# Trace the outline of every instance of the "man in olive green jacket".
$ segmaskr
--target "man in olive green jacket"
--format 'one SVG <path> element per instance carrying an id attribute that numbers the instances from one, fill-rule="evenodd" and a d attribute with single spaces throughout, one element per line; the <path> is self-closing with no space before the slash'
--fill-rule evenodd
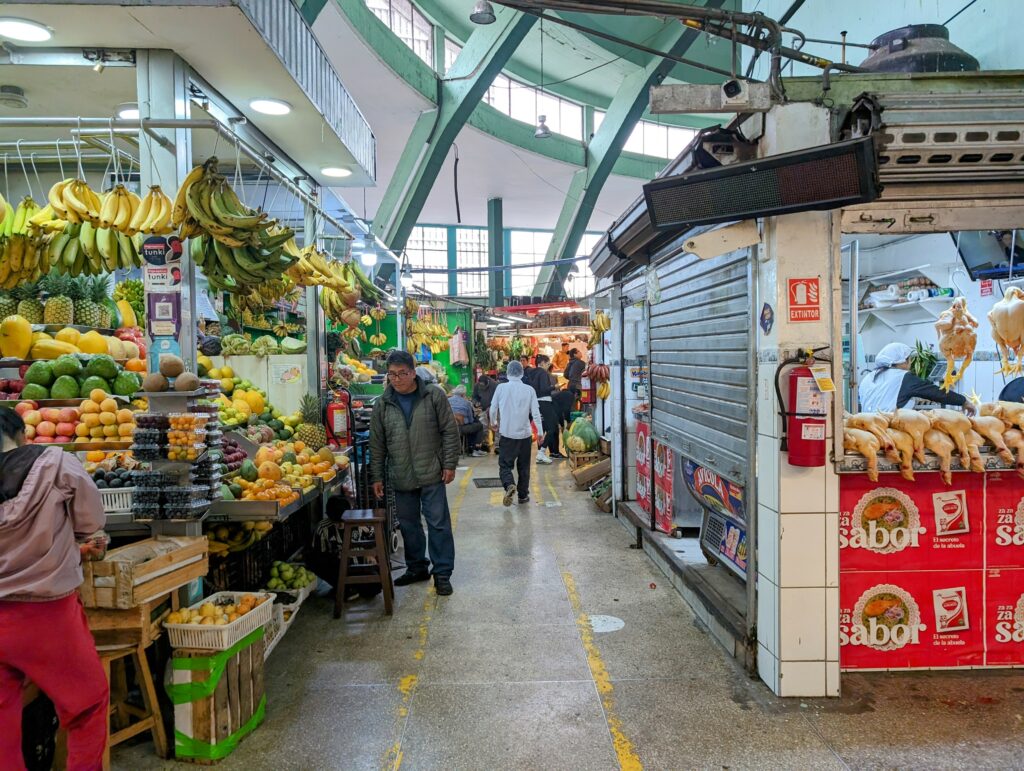
<path id="1" fill-rule="evenodd" d="M 395 350 L 390 353 L 387 360 L 389 383 L 383 395 L 375 404 L 370 425 L 370 472 L 374 495 L 383 498 L 385 473 L 396 495 L 397 514 L 405 548 L 406 572 L 395 580 L 396 587 L 429 580 L 431 562 L 437 594 L 445 596 L 453 592 L 450 579 L 454 566 L 454 541 L 445 487 L 453 481 L 461 449 L 460 432 L 446 395 L 439 386 L 426 383 L 416 375 L 414 358 L 405 351 Z M 427 536 L 425 540 L 421 516 L 427 521 Z M 429 561 L 426 556 L 426 548 L 429 543 Z"/>

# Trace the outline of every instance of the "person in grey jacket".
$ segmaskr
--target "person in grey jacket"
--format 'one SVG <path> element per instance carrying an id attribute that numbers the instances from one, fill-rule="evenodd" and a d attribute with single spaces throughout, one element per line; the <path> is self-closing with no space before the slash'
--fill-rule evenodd
<path id="1" fill-rule="evenodd" d="M 461 447 L 460 433 L 451 407 L 442 389 L 424 382 L 416 375 L 414 358 L 405 351 L 394 350 L 387 357 L 388 384 L 382 397 L 375 403 L 370 425 L 370 474 L 375 497 L 383 499 L 385 474 L 395 492 L 398 518 L 405 548 L 406 572 L 395 580 L 396 587 L 429 580 L 431 562 L 437 594 L 447 596 L 453 592 L 450 577 L 454 568 L 454 541 L 445 487 L 453 481 Z M 421 517 L 427 521 L 427 535 L 425 539 Z M 429 544 L 429 561 L 425 554 Z"/>

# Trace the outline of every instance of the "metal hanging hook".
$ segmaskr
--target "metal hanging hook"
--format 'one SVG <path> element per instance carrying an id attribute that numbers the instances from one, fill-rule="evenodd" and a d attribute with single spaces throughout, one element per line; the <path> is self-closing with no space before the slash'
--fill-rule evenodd
<path id="1" fill-rule="evenodd" d="M 57 153 L 57 159 L 61 180 L 65 179 L 63 164 L 61 154 L 60 139 L 59 137 L 55 139 L 55 144 Z"/>
<path id="2" fill-rule="evenodd" d="M 35 153 L 30 153 L 30 163 L 40 191 L 41 196 L 43 193 L 44 188 L 39 175 L 35 161 Z"/>
<path id="3" fill-rule="evenodd" d="M 81 116 L 78 116 L 77 122 L 78 124 L 78 130 L 75 136 L 75 147 L 77 160 L 78 178 L 84 180 L 84 170 L 81 153 L 81 133 L 82 129 L 81 122 Z"/>
<path id="4" fill-rule="evenodd" d="M 18 139 L 16 142 L 16 150 L 23 173 L 25 176 L 29 197 L 34 197 L 31 185 L 31 181 L 29 177 L 26 165 L 22 154 L 20 144 L 21 146 L 22 139 Z"/>

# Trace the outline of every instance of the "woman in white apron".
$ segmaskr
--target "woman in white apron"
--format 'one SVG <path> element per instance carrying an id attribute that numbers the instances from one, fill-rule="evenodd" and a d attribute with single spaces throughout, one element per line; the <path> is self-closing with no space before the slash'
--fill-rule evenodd
<path id="1" fill-rule="evenodd" d="M 969 414 L 975 414 L 975 406 L 962 395 L 954 392 L 947 392 L 909 371 L 913 349 L 902 343 L 890 343 L 882 348 L 875 358 L 875 368 L 866 374 L 859 385 L 860 409 L 864 412 L 890 412 L 898 408 L 913 408 L 917 398 L 933 401 L 943 405 L 961 407 Z"/>

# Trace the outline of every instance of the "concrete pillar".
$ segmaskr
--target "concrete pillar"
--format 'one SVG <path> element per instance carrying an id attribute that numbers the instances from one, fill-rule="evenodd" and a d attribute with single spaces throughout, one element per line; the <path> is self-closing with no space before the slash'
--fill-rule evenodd
<path id="1" fill-rule="evenodd" d="M 488 259 L 488 267 L 492 268 L 488 273 L 488 305 L 492 307 L 504 305 L 505 271 L 493 269 L 502 267 L 505 263 L 505 244 L 503 222 L 503 200 L 499 198 L 492 198 L 487 201 Z"/>
<path id="2" fill-rule="evenodd" d="M 828 344 L 832 339 L 833 303 L 840 301 L 828 289 L 838 283 L 839 247 L 838 212 L 810 212 L 766 219 L 764 227 L 755 310 L 757 316 L 766 302 L 774 311 L 774 325 L 768 335 L 758 328 L 757 555 L 757 613 L 758 667 L 761 678 L 780 696 L 839 696 L 838 557 L 838 476 L 831 465 L 815 468 L 791 467 L 780 450 L 780 422 L 774 387 L 775 372 L 780 361 L 799 350 Z M 768 156 L 829 142 L 829 111 L 805 102 L 773 108 L 761 146 L 762 155 Z M 787 279 L 819 277 L 821 292 L 821 321 L 790 323 L 787 310 Z M 841 351 L 835 350 L 832 356 L 841 361 Z"/>

